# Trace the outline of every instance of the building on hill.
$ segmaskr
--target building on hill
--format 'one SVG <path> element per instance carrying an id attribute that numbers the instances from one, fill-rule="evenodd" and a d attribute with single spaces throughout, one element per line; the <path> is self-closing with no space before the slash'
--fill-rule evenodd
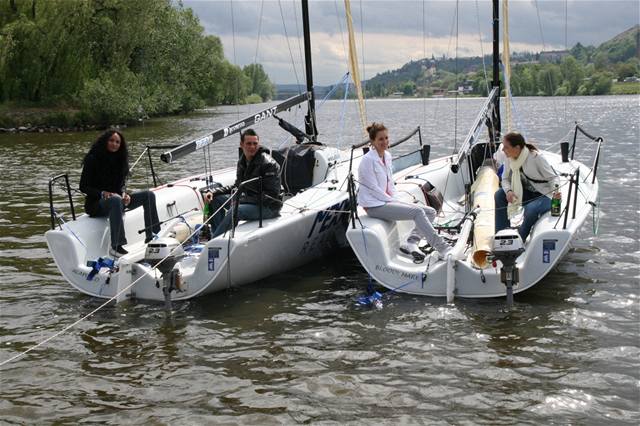
<path id="1" fill-rule="evenodd" d="M 555 51 L 544 51 L 539 53 L 539 63 L 558 63 L 565 57 L 570 55 L 570 51 L 566 50 L 559 50 Z"/>

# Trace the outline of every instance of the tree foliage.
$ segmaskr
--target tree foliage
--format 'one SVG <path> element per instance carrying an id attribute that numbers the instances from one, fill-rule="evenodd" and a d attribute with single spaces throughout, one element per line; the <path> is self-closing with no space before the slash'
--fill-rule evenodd
<path id="1" fill-rule="evenodd" d="M 218 37 L 204 34 L 204 30 L 191 10 L 172 0 L 12 0 L 0 3 L 0 102 L 25 102 L 43 105 L 66 105 L 80 108 L 85 120 L 100 123 L 130 121 L 148 116 L 190 111 L 206 104 L 243 103 L 248 95 L 256 93 L 266 100 L 273 96 L 273 87 L 261 65 L 250 65 L 254 71 L 250 75 L 224 58 L 222 45 Z"/>

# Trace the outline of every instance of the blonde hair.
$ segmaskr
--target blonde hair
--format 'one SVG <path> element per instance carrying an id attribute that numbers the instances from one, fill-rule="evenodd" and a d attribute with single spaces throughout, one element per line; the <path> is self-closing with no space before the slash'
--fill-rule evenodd
<path id="1" fill-rule="evenodd" d="M 388 130 L 384 125 L 383 123 L 372 122 L 366 129 L 367 132 L 371 141 L 375 140 L 377 133 L 381 131 Z"/>

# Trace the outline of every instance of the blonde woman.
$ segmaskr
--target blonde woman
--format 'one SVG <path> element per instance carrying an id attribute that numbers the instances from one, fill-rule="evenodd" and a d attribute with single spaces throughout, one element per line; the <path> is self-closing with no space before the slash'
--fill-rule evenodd
<path id="1" fill-rule="evenodd" d="M 432 222 L 437 212 L 429 206 L 421 206 L 404 202 L 395 198 L 396 192 L 392 174 L 392 154 L 388 151 L 389 145 L 388 129 L 381 123 L 372 123 L 367 129 L 372 149 L 362 158 L 358 171 L 359 181 L 358 204 L 364 208 L 369 217 L 387 220 L 413 220 L 416 224 L 405 242 L 401 244 L 400 251 L 418 260 L 424 259 L 424 255 L 418 246 L 420 239 L 424 237 L 432 247 L 439 252 L 439 258 L 444 259 L 451 249 L 433 227 Z"/>

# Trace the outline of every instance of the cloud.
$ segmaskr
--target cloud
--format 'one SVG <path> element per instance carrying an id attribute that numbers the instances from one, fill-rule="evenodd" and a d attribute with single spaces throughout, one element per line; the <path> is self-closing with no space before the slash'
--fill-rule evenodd
<path id="1" fill-rule="evenodd" d="M 491 2 L 487 0 L 462 0 L 457 3 L 453 0 L 426 1 L 352 0 L 351 5 L 357 44 L 361 60 L 364 52 L 364 78 L 373 77 L 376 73 L 397 68 L 412 59 L 442 55 L 455 56 L 456 36 L 459 56 L 480 55 L 482 49 L 486 55 L 491 52 Z M 184 6 L 192 8 L 199 18 L 206 32 L 221 37 L 227 59 L 241 66 L 256 61 L 262 63 L 273 81 L 279 83 L 292 83 L 304 80 L 304 68 L 302 64 L 302 32 L 300 1 L 250 0 L 221 1 L 183 0 Z M 558 49 L 580 42 L 585 45 L 596 45 L 639 23 L 640 3 L 636 0 L 511 0 L 510 5 L 510 42 L 512 51 L 534 51 Z M 312 35 L 314 78 L 315 84 L 330 84 L 338 81 L 348 68 L 345 60 L 346 26 L 343 1 L 309 1 L 310 26 Z"/>

